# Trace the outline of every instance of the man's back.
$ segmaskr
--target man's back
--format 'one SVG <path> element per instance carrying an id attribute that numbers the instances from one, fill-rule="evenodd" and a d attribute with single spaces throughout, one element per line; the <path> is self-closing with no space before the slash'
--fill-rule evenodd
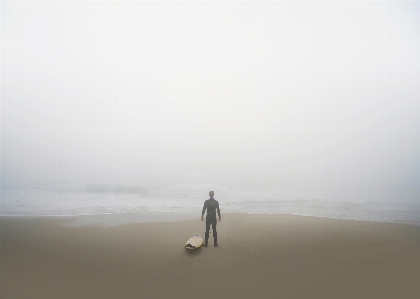
<path id="1" fill-rule="evenodd" d="M 207 200 L 204 203 L 202 215 L 204 215 L 206 208 L 207 210 L 207 217 L 216 217 L 216 210 L 220 218 L 220 212 L 219 205 L 218 201 L 213 198 L 211 198 Z"/>

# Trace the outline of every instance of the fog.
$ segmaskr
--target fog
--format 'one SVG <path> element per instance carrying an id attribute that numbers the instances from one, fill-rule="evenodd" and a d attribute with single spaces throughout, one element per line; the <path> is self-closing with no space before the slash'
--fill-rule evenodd
<path id="1" fill-rule="evenodd" d="M 366 197 L 420 199 L 420 2 L 96 2 L 2 2 L 1 10 L 1 184 L 37 184 L 66 183 L 128 186 L 134 190 L 143 186 L 158 188 L 182 184 L 226 187 L 258 192 L 271 191 L 344 195 L 359 194 Z"/>

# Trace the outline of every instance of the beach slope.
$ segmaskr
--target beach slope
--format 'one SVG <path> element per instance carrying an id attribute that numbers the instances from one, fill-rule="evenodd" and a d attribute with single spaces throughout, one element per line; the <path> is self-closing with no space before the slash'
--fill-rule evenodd
<path id="1" fill-rule="evenodd" d="M 108 227 L 100 223 L 81 226 L 70 226 L 74 219 L 7 217 L 0 218 L 0 298 L 172 298 L 310 298 L 416 298 L 420 293 L 418 281 L 420 265 L 420 226 L 412 225 L 281 215 L 259 215 L 225 214 L 218 228 L 219 247 L 213 247 L 211 234 L 209 247 L 192 250 L 183 249 L 186 240 L 196 233 L 204 234 L 204 223 L 197 219 L 172 222 L 144 223 L 132 223 Z"/>

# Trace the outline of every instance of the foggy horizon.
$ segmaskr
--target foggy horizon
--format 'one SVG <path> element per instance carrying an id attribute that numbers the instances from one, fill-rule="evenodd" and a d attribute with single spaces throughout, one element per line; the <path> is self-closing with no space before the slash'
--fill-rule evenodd
<path id="1" fill-rule="evenodd" d="M 419 200 L 420 193 L 420 41 L 420 2 L 311 2 L 7 2 L 1 2 L 1 184 L 79 184 L 87 186 L 129 186 L 135 193 L 137 187 L 160 188 L 177 185 L 212 186 L 258 192 L 287 192 L 327 194 L 362 194 L 369 196 Z"/>

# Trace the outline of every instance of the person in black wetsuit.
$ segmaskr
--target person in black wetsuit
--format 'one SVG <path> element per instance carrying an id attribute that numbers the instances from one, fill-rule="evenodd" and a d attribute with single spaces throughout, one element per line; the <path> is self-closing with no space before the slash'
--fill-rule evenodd
<path id="1" fill-rule="evenodd" d="M 203 207 L 202 213 L 201 220 L 204 221 L 204 214 L 207 208 L 206 223 L 205 242 L 204 246 L 208 248 L 208 240 L 209 236 L 210 224 L 212 225 L 212 229 L 214 238 L 214 246 L 217 247 L 218 245 L 217 241 L 217 237 L 216 224 L 217 224 L 216 217 L 216 210 L 218 215 L 218 219 L 219 223 L 221 221 L 221 217 L 220 213 L 219 204 L 213 197 L 214 197 L 214 191 L 210 191 L 209 193 L 210 199 L 206 200 Z"/>

